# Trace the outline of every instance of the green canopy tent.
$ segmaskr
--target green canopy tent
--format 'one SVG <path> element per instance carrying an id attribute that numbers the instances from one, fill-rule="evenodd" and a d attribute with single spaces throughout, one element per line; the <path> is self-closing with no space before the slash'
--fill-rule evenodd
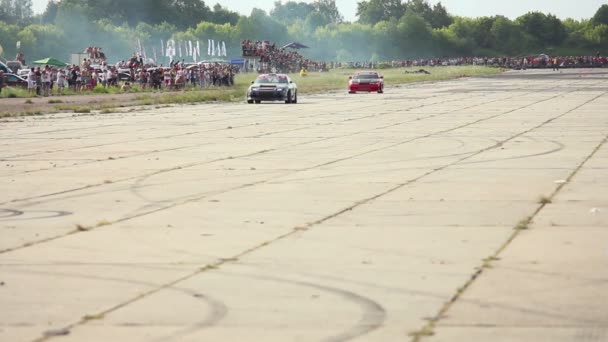
<path id="1" fill-rule="evenodd" d="M 39 60 L 32 62 L 33 64 L 42 65 L 48 65 L 61 67 L 69 65 L 57 59 L 50 57 L 48 58 L 47 58 Z"/>

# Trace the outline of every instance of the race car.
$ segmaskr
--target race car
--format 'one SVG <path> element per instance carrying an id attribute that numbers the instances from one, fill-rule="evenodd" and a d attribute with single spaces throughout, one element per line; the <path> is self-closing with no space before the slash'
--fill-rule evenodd
<path id="1" fill-rule="evenodd" d="M 258 104 L 262 101 L 283 101 L 287 104 L 296 104 L 298 100 L 297 85 L 285 74 L 262 74 L 257 77 L 255 81 L 253 81 L 247 92 L 247 102 L 250 104 L 254 103 Z"/>
<path id="2" fill-rule="evenodd" d="M 362 72 L 357 72 L 352 76 L 349 77 L 348 87 L 348 91 L 351 95 L 357 92 L 374 92 L 383 93 L 384 89 L 384 82 L 383 77 L 374 71 L 360 71 Z"/>

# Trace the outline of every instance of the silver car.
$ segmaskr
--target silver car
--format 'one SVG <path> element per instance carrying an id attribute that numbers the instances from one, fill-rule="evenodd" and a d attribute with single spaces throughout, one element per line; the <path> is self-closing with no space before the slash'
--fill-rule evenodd
<path id="1" fill-rule="evenodd" d="M 262 101 L 283 101 L 287 104 L 297 104 L 298 98 L 297 85 L 285 74 L 262 74 L 257 77 L 255 81 L 253 81 L 247 92 L 247 102 L 250 104 L 255 103 L 259 104 Z"/>

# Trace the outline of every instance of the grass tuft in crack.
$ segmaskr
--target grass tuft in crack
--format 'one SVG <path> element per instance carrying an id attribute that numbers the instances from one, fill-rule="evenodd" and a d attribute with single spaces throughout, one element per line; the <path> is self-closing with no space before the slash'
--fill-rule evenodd
<path id="1" fill-rule="evenodd" d="M 525 230 L 529 229 L 529 225 L 532 223 L 532 217 L 527 217 L 519 222 L 515 228 L 517 230 Z"/>

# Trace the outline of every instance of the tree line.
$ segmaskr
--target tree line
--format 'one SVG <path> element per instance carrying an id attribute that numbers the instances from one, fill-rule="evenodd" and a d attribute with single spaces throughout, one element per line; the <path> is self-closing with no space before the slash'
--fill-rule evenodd
<path id="1" fill-rule="evenodd" d="M 582 20 L 567 19 L 561 20 L 554 15 L 532 11 L 513 20 L 501 15 L 473 18 L 454 16 L 440 3 L 432 5 L 425 0 L 370 0 L 357 2 L 357 21 L 347 22 L 339 11 L 334 0 L 317 0 L 310 3 L 299 1 L 276 1 L 270 12 L 255 9 L 248 15 L 241 15 L 218 4 L 211 7 L 201 0 L 50 0 L 44 13 L 33 15 L 31 0 L 0 0 L 0 43 L 5 51 L 3 57 L 10 60 L 18 52 L 22 52 L 30 59 L 52 56 L 67 60 L 71 53 L 78 52 L 89 46 L 101 46 L 112 61 L 129 58 L 140 42 L 145 48 L 150 58 L 154 47 L 160 56 L 160 42 L 169 40 L 206 42 L 210 39 L 226 42 L 231 58 L 240 56 L 240 42 L 245 39 L 274 41 L 279 44 L 298 41 L 311 47 L 305 54 L 312 59 L 345 61 L 394 60 L 418 58 L 464 56 L 513 56 L 543 53 L 559 55 L 592 54 L 605 48 L 608 41 L 608 5 L 602 5 L 591 18 Z"/>

